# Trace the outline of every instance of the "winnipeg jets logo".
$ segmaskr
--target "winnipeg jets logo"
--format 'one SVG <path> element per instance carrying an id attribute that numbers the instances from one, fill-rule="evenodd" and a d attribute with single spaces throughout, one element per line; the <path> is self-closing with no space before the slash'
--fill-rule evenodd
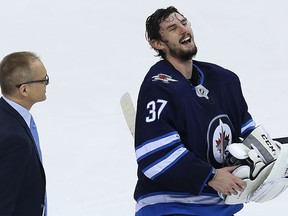
<path id="1" fill-rule="evenodd" d="M 168 75 L 161 73 L 157 75 L 152 77 L 154 79 L 151 81 L 161 81 L 165 83 L 174 82 L 178 82 L 178 80 L 172 79 L 172 77 Z"/>
<path id="2" fill-rule="evenodd" d="M 226 160 L 227 155 L 228 155 L 226 150 L 227 146 L 231 144 L 233 139 L 233 135 L 235 132 L 235 130 L 231 121 L 228 115 L 226 114 L 219 114 L 213 118 L 209 124 L 209 126 L 207 132 L 208 151 L 207 158 L 208 161 L 215 166 L 222 166 L 223 164 Z"/>
<path id="3" fill-rule="evenodd" d="M 228 143 L 230 139 L 229 134 L 227 136 L 226 131 L 222 131 L 224 132 L 219 132 L 219 137 L 216 141 L 215 139 L 216 144 L 216 148 L 221 156 L 222 154 L 223 156 L 223 146 L 227 146 L 227 142 Z"/>
<path id="4" fill-rule="evenodd" d="M 218 163 L 223 163 L 225 159 L 225 150 L 228 145 L 231 144 L 232 140 L 231 141 L 232 136 L 230 127 L 226 124 L 221 121 L 221 119 L 219 119 L 219 124 L 214 133 L 213 138 L 213 151 L 214 157 Z"/>

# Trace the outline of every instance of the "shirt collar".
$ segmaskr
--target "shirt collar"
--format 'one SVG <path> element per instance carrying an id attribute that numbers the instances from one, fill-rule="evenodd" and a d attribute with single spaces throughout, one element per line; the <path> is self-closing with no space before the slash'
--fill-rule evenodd
<path id="1" fill-rule="evenodd" d="M 9 99 L 3 96 L 3 99 L 11 106 L 22 116 L 29 128 L 30 128 L 30 125 L 31 115 L 28 110 L 20 105 Z"/>

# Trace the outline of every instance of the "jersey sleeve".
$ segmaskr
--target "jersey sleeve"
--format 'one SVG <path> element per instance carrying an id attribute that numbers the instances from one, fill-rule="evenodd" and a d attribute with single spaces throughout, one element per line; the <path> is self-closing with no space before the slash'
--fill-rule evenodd
<path id="1" fill-rule="evenodd" d="M 197 158 L 196 154 L 188 150 L 181 139 L 181 131 L 184 130 L 179 122 L 185 121 L 185 108 L 179 107 L 177 97 L 168 84 L 157 82 L 151 82 L 147 84 L 142 84 L 138 97 L 135 134 L 135 150 L 140 172 L 143 174 L 143 178 L 147 178 L 168 189 L 175 191 L 188 192 L 196 195 L 200 193 L 210 175 L 212 168 L 208 163 Z"/>
<path id="2" fill-rule="evenodd" d="M 252 117 L 248 110 L 248 106 L 245 99 L 242 91 L 241 84 L 239 79 L 238 77 L 238 82 L 239 88 L 238 88 L 240 92 L 240 96 L 242 103 L 242 107 L 241 105 L 242 111 L 241 122 L 241 128 L 240 137 L 245 138 L 249 133 L 255 129 L 256 125 L 256 123 Z"/>

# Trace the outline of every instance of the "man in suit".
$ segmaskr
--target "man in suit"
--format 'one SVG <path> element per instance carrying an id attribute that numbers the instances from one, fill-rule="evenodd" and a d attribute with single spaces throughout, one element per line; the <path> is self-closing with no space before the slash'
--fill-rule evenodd
<path id="1" fill-rule="evenodd" d="M 37 149 L 38 141 L 33 137 L 30 126 L 31 119 L 33 119 L 29 111 L 34 104 L 46 100 L 46 86 L 49 82 L 49 78 L 42 62 L 36 54 L 29 52 L 18 52 L 7 55 L 0 64 L 0 81 L 1 91 L 3 96 L 0 100 L 0 194 L 0 215 L 11 216 L 39 216 L 44 215 L 45 207 L 46 182 L 44 169 L 42 165 L 40 149 Z"/>

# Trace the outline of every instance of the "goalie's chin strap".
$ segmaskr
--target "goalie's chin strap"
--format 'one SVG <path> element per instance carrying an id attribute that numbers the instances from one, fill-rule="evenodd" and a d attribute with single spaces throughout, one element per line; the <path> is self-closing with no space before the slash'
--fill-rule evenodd
<path id="1" fill-rule="evenodd" d="M 259 125 L 242 143 L 238 143 L 232 144 L 227 147 L 227 151 L 233 156 L 229 158 L 228 162 L 232 165 L 240 165 L 232 173 L 245 181 L 247 185 L 244 191 L 240 192 L 236 195 L 224 196 L 220 193 L 219 195 L 224 198 L 226 204 L 231 204 L 246 203 L 251 201 L 258 202 L 264 202 L 273 199 L 283 192 L 288 186 L 288 146 L 285 146 L 277 142 L 273 141 L 266 131 Z"/>

